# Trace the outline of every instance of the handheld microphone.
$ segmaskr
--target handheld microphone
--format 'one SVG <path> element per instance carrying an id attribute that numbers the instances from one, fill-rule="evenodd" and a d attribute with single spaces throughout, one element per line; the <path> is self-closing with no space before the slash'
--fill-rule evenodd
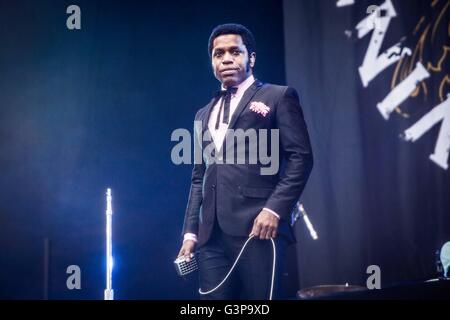
<path id="1" fill-rule="evenodd" d="M 185 276 L 197 270 L 199 268 L 198 267 L 195 255 L 192 252 L 190 255 L 190 259 L 188 262 L 185 256 L 181 256 L 177 258 L 174 262 L 174 265 L 177 272 L 179 276 Z"/>

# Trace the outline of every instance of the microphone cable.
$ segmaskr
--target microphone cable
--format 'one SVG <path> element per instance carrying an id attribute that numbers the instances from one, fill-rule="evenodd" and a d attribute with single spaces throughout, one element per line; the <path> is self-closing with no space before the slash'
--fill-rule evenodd
<path id="1" fill-rule="evenodd" d="M 246 240 L 238 255 L 228 273 L 220 283 L 214 288 L 208 291 L 202 291 L 201 287 L 198 292 L 202 295 L 206 295 L 211 293 L 215 291 L 221 287 L 226 281 L 231 274 L 245 249 L 247 245 L 255 236 L 253 235 Z M 271 284 L 270 291 L 269 300 L 272 300 L 273 295 L 274 281 L 275 276 L 276 260 L 276 248 L 274 240 L 271 237 L 271 241 L 273 249 L 273 258 L 272 271 Z"/>

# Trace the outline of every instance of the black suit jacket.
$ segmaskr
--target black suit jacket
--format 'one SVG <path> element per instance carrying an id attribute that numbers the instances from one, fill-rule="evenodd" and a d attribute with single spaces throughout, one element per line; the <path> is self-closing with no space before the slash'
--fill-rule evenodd
<path id="1" fill-rule="evenodd" d="M 191 185 L 182 234 L 189 232 L 198 235 L 198 246 L 205 244 L 211 235 L 215 218 L 224 233 L 235 236 L 248 236 L 250 232 L 255 218 L 265 206 L 280 215 L 279 234 L 287 236 L 289 240 L 294 240 L 290 228 L 290 215 L 304 188 L 312 168 L 313 158 L 307 129 L 297 94 L 294 88 L 261 83 L 257 79 L 245 92 L 229 123 L 229 129 L 270 129 L 279 129 L 279 149 L 280 169 L 275 175 L 261 175 L 260 169 L 269 165 L 262 165 L 259 158 L 256 164 L 252 164 L 248 161 L 244 164 L 231 163 L 220 164 L 211 161 L 211 157 L 218 157 L 219 152 L 214 147 L 212 152 L 207 152 L 208 145 L 215 146 L 203 138 L 209 136 L 208 123 L 209 115 L 217 100 L 213 99 L 210 103 L 196 113 L 195 121 L 201 121 L 201 127 L 194 128 L 196 150 L 204 153 L 201 164 L 194 164 Z M 271 109 L 265 117 L 249 109 L 252 102 L 262 102 Z M 221 151 L 225 160 L 230 150 L 236 153 L 236 142 L 226 138 Z M 245 144 L 246 156 L 248 156 L 248 143 Z M 270 145 L 270 132 L 268 138 Z"/>

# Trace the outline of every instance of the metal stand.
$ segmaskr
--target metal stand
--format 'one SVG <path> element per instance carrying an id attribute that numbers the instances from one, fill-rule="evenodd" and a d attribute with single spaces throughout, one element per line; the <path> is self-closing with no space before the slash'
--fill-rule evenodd
<path id="1" fill-rule="evenodd" d="M 108 187 L 106 195 L 107 206 L 106 211 L 106 271 L 106 288 L 104 292 L 104 300 L 114 300 L 114 292 L 112 288 L 112 271 L 113 267 L 112 246 L 112 213 L 113 215 L 112 206 L 112 202 L 111 189 Z"/>

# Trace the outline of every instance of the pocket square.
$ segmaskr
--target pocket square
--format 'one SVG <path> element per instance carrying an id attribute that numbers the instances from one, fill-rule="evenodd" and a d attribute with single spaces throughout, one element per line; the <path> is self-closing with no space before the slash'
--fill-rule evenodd
<path id="1" fill-rule="evenodd" d="M 264 117 L 266 117 L 266 116 L 270 110 L 270 107 L 261 102 L 252 101 L 250 106 L 250 110 L 259 114 L 260 114 Z"/>

